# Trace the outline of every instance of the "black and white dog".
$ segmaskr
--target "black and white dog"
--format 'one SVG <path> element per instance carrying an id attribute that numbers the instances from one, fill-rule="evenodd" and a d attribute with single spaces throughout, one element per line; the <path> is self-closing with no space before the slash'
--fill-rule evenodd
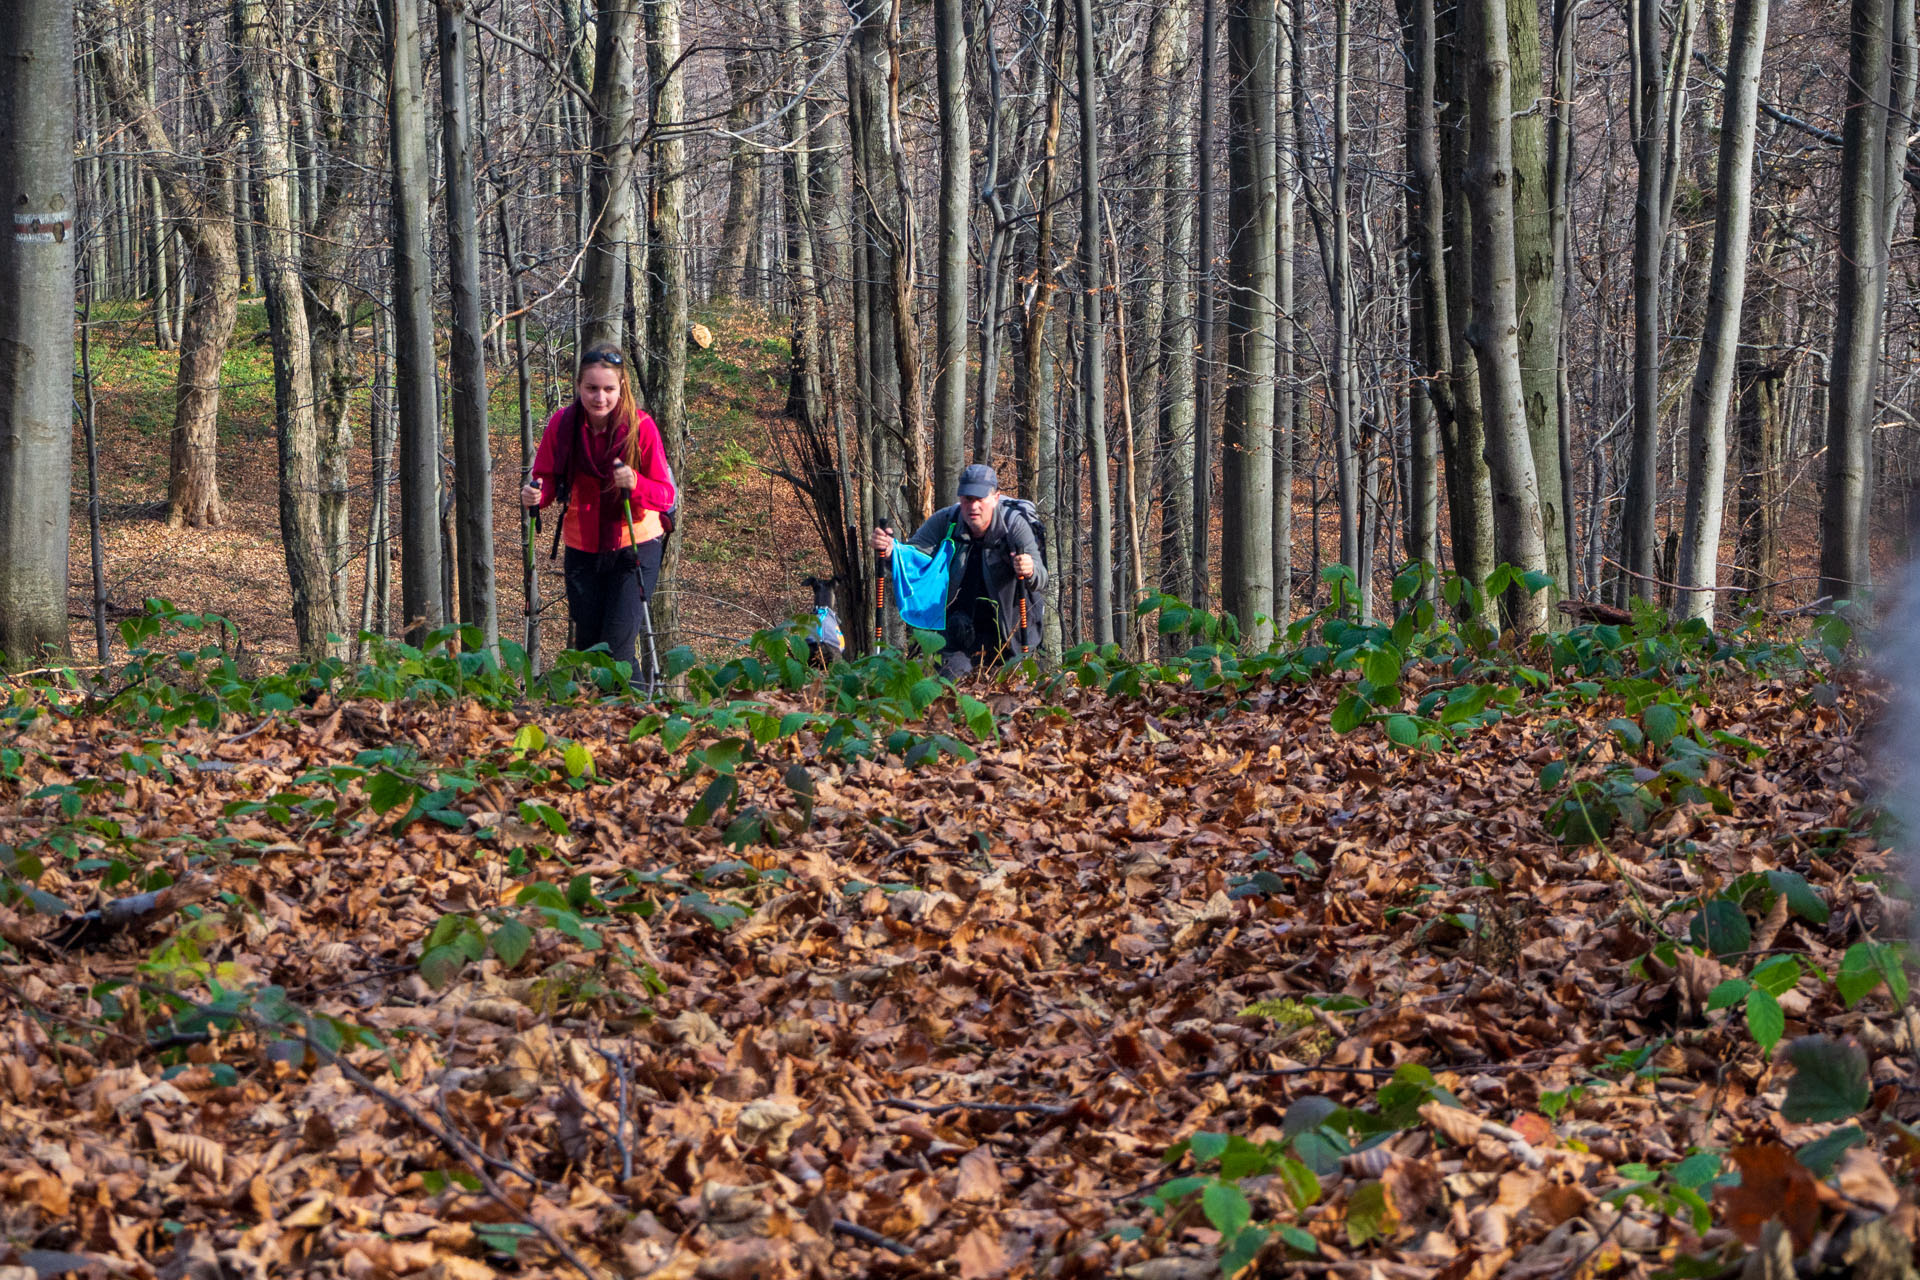
<path id="1" fill-rule="evenodd" d="M 843 629 L 833 603 L 834 579 L 809 576 L 802 580 L 803 584 L 811 588 L 814 596 L 814 620 L 808 635 L 809 663 L 824 669 L 843 657 L 845 641 Z"/>

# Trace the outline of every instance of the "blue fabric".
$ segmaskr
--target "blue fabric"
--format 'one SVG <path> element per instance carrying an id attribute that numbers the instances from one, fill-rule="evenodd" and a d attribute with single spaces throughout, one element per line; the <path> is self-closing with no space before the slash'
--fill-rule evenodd
<path id="1" fill-rule="evenodd" d="M 816 618 L 808 638 L 816 642 L 845 649 L 845 641 L 841 623 L 835 610 L 831 606 L 822 605 L 814 607 Z"/>
<path id="2" fill-rule="evenodd" d="M 956 550 L 952 538 L 948 536 L 932 554 L 903 540 L 895 540 L 891 560 L 891 573 L 896 605 L 902 618 L 909 626 L 923 630 L 944 631 L 946 624 L 946 599 L 948 592 L 950 566 Z"/>

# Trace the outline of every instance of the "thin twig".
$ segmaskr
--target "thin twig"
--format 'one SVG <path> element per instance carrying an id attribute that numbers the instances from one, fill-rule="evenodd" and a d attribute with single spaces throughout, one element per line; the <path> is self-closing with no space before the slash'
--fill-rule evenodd
<path id="1" fill-rule="evenodd" d="M 923 1114 L 937 1115 L 954 1110 L 967 1110 L 1015 1114 L 1031 1113 L 1052 1116 L 1069 1115 L 1074 1108 L 1065 1105 L 1032 1103 L 1000 1103 L 962 1100 L 934 1103 L 890 1097 L 880 1099 L 878 1104 Z"/>
<path id="2" fill-rule="evenodd" d="M 833 1220 L 833 1229 L 871 1246 L 888 1250 L 902 1257 L 912 1257 L 914 1251 L 908 1246 L 849 1220 L 837 1218 Z"/>

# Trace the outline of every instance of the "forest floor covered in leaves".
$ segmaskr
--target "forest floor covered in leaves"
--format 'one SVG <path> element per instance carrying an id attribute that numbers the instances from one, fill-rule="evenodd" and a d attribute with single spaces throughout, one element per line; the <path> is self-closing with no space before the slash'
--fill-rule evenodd
<path id="1" fill-rule="evenodd" d="M 1213 658 L 1137 697 L 1092 684 L 912 694 L 927 736 L 885 739 L 866 757 L 832 749 L 833 691 L 817 682 L 664 714 L 629 704 L 285 698 L 160 733 L 153 703 L 29 715 L 23 692 L 0 739 L 0 902 L 0 1276 L 9 1264 L 137 1276 L 1106 1276 L 1163 1280 L 1235 1273 L 1476 1277 L 1769 1275 L 1907 1276 L 1915 1224 L 1914 1044 L 1904 1016 L 1906 904 L 1863 804 L 1873 693 L 1816 665 L 1772 674 L 1727 665 L 1677 714 L 1565 677 L 1422 747 L 1384 718 L 1333 732 L 1358 683 L 1347 670 L 1198 689 Z M 1446 706 L 1456 669 L 1409 665 L 1407 706 Z"/>

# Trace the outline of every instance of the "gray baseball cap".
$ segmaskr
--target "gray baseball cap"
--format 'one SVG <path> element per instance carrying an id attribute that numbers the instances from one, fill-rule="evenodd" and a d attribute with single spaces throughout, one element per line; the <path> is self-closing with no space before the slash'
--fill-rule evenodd
<path id="1" fill-rule="evenodd" d="M 993 468 L 984 464 L 971 464 L 964 468 L 960 477 L 957 495 L 964 498 L 983 498 L 989 496 L 998 489 L 997 476 Z"/>

